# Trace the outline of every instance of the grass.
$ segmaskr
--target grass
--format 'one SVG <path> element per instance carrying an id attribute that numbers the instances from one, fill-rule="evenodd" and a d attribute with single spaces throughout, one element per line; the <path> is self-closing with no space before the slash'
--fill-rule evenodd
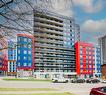
<path id="1" fill-rule="evenodd" d="M 56 91 L 56 89 L 48 88 L 0 88 L 0 91 Z"/>
<path id="2" fill-rule="evenodd" d="M 43 93 L 39 94 L 41 93 L 37 94 L 5 94 L 6 95 L 73 95 L 73 94 L 66 92 L 68 93 Z M 4 95 L 4 94 L 0 94 L 0 95 Z"/>
<path id="3" fill-rule="evenodd" d="M 35 79 L 31 78 L 27 79 L 17 78 L 3 78 L 3 80 L 8 81 L 28 81 L 41 82 L 51 82 L 51 80 L 45 79 L 46 80 L 40 79 Z"/>

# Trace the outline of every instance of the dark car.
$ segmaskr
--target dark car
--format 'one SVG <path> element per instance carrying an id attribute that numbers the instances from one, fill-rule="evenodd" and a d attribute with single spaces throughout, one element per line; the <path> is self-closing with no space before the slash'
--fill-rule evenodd
<path id="1" fill-rule="evenodd" d="M 101 81 L 98 79 L 88 79 L 87 78 L 86 83 L 99 83 Z"/>
<path id="2" fill-rule="evenodd" d="M 96 88 L 92 88 L 90 92 L 90 95 L 106 95 L 106 87 L 100 87 Z"/>
<path id="3" fill-rule="evenodd" d="M 75 79 L 70 81 L 73 83 L 84 83 L 86 81 L 83 79 Z"/>

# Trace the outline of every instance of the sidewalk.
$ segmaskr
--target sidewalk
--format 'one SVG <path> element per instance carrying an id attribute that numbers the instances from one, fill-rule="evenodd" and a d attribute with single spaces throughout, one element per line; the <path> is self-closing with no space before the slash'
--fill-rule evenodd
<path id="1" fill-rule="evenodd" d="M 5 94 L 3 95 L 8 94 L 6 95 L 11 94 L 32 94 L 45 93 L 66 93 L 63 91 L 0 91 L 0 94 Z"/>

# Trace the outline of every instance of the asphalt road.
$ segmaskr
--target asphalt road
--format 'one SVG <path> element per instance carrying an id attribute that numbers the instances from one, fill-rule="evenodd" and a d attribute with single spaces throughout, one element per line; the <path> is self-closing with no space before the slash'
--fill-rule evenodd
<path id="1" fill-rule="evenodd" d="M 8 87 L 13 88 L 52 88 L 60 90 L 58 91 L 66 92 L 70 92 L 75 94 L 76 95 L 89 95 L 90 89 L 94 87 L 106 86 L 106 84 L 100 83 L 91 84 L 87 83 L 57 83 L 43 82 L 36 82 L 22 81 L 6 81 L 0 80 L 0 87 L 5 87 L 10 88 Z"/>

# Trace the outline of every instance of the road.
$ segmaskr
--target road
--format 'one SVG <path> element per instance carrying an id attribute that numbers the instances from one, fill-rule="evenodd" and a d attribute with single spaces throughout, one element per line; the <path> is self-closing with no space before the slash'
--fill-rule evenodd
<path id="1" fill-rule="evenodd" d="M 52 88 L 60 90 L 58 91 L 66 92 L 70 92 L 75 94 L 76 95 L 89 95 L 90 89 L 94 87 L 105 86 L 106 86 L 106 84 L 100 83 L 93 84 L 83 83 L 57 83 L 43 82 L 36 82 L 22 81 L 6 81 L 0 80 L 0 87 L 5 87 L 10 88 L 8 87 L 13 88 Z"/>

